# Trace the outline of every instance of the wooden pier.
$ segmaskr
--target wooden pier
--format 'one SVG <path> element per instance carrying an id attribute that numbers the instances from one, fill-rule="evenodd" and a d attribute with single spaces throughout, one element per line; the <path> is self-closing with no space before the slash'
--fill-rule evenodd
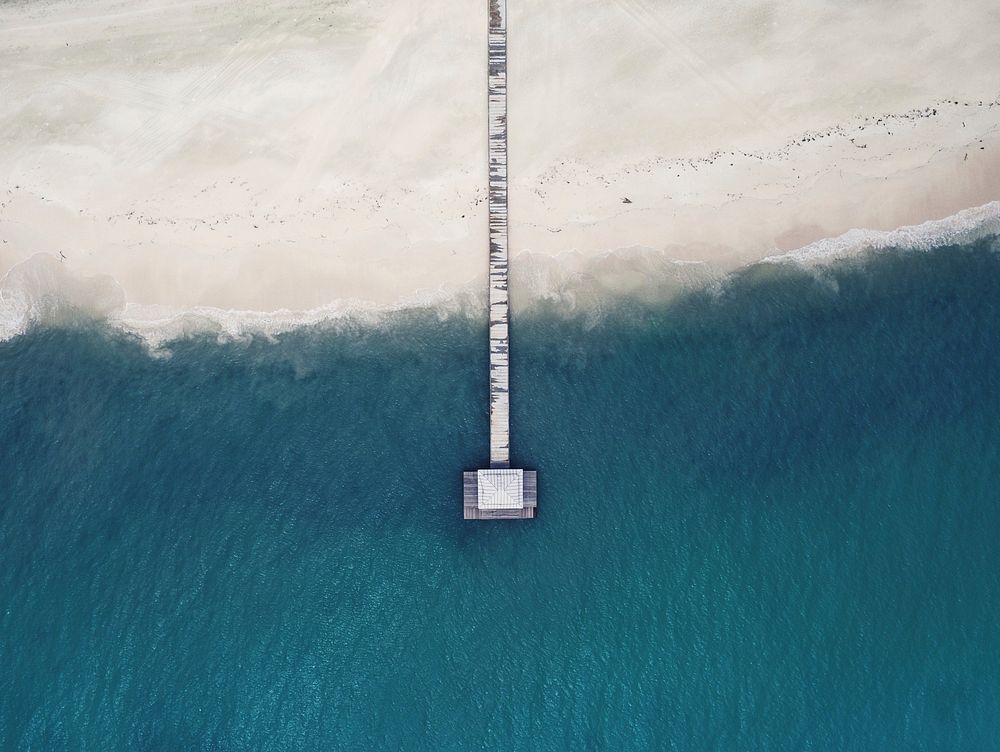
<path id="1" fill-rule="evenodd" d="M 488 39 L 488 188 L 489 240 L 489 352 L 490 468 L 464 473 L 463 490 L 464 519 L 521 519 L 534 517 L 537 505 L 537 476 L 535 471 L 510 469 L 509 378 L 508 216 L 507 129 L 507 45 L 506 0 L 489 0 Z"/>
<path id="2" fill-rule="evenodd" d="M 507 129 L 506 40 L 506 0 L 489 0 L 488 63 L 488 189 L 489 245 L 490 449 L 490 467 L 509 467 L 509 323 L 508 276 Z"/>

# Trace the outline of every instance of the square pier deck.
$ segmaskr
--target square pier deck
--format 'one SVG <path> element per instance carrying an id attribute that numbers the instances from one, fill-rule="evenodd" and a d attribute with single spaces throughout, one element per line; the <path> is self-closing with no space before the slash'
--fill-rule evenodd
<path id="1" fill-rule="evenodd" d="M 534 518 L 537 506 L 537 471 L 505 468 L 494 468 L 464 472 L 464 519 L 488 520 L 493 519 L 517 519 Z"/>

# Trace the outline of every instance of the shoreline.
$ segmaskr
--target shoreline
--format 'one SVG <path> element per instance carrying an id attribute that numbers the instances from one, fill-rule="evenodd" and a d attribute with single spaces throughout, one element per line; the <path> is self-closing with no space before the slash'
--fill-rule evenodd
<path id="1" fill-rule="evenodd" d="M 29 331 L 32 327 L 66 323 L 84 317 L 141 338 L 153 351 L 183 337 L 208 334 L 227 342 L 253 336 L 273 337 L 299 329 L 344 323 L 377 326 L 387 315 L 429 309 L 442 316 L 460 313 L 486 316 L 486 276 L 455 286 L 416 291 L 397 302 L 381 303 L 359 299 L 342 299 L 309 309 L 278 309 L 266 311 L 205 306 L 176 307 L 129 302 L 122 287 L 110 276 L 79 276 L 49 254 L 37 254 L 0 277 L 0 341 L 6 341 Z M 636 247 L 589 255 L 569 252 L 556 256 L 523 252 L 512 259 L 512 307 L 521 315 L 530 313 L 540 305 L 554 305 L 571 315 L 599 311 L 624 300 L 664 304 L 682 293 L 722 283 L 732 275 L 760 265 L 792 265 L 807 269 L 859 259 L 884 251 L 922 252 L 945 246 L 969 244 L 988 237 L 1000 237 L 1000 201 L 993 201 L 946 217 L 885 231 L 853 229 L 834 237 L 821 239 L 794 250 L 761 258 L 734 267 L 698 261 L 676 261 L 657 249 Z"/>

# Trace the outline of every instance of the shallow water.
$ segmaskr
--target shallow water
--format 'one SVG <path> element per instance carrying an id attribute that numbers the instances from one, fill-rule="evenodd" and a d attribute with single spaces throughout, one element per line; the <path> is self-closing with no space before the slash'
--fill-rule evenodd
<path id="1" fill-rule="evenodd" d="M 0 345 L 0 749 L 282 749 L 774 749 L 992 749 L 1000 735 L 1000 492 L 1000 245 L 987 241 L 923 253 L 887 253 L 814 272 L 760 265 L 712 288 L 657 306 L 622 303 L 599 319 L 542 311 L 516 319 L 511 341 L 514 463 L 540 470 L 540 517 L 527 523 L 466 523 L 461 520 L 461 471 L 482 465 L 487 448 L 485 320 L 403 314 L 381 327 L 301 330 L 268 342 L 177 341 L 167 358 L 151 358 L 140 343 L 95 325 L 36 330 Z"/>

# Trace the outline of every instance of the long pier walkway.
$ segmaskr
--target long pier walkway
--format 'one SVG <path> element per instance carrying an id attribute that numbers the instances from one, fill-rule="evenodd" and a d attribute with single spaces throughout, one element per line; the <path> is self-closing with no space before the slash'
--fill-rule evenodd
<path id="1" fill-rule="evenodd" d="M 489 231 L 489 295 L 490 465 L 494 468 L 509 468 L 509 336 L 508 257 L 507 105 L 506 0 L 489 0 L 488 54 L 488 193 Z"/>
<path id="2" fill-rule="evenodd" d="M 465 519 L 484 520 L 506 520 L 534 518 L 537 505 L 537 475 L 534 470 L 510 469 L 509 378 L 508 220 L 507 123 L 507 45 L 506 0 L 489 0 L 488 43 L 488 181 L 489 245 L 489 389 L 490 411 L 490 468 L 464 472 L 463 477 L 463 515 Z"/>

